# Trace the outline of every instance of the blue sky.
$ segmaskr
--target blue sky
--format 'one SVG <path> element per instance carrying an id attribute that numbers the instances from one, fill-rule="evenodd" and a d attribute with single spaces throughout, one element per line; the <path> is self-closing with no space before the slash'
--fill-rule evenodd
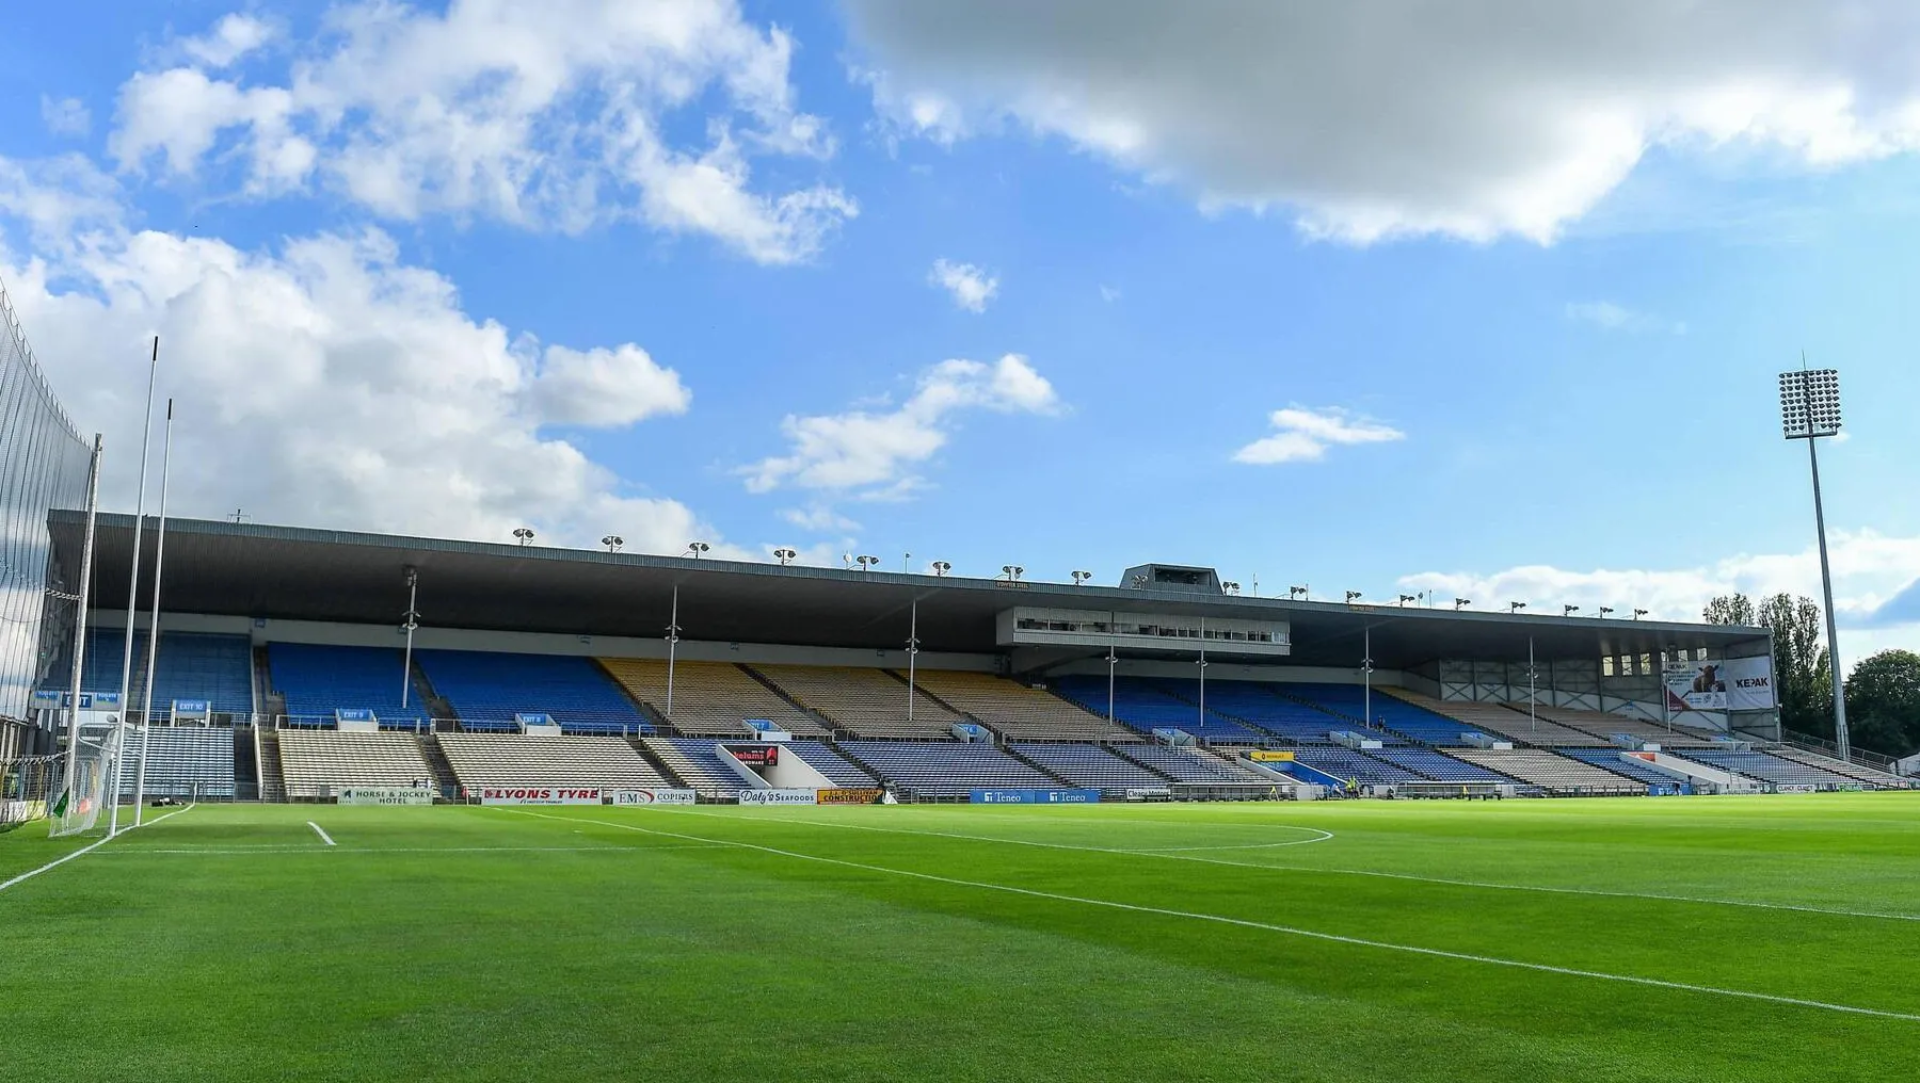
<path id="1" fill-rule="evenodd" d="M 0 270 L 54 383 L 83 426 L 107 433 L 110 501 L 132 506 L 146 338 L 163 335 L 163 390 L 182 398 L 176 512 L 498 539 L 524 521 L 557 545 L 621 533 L 633 548 L 675 552 L 696 536 L 747 559 L 790 544 L 816 562 L 853 552 L 989 575 L 1010 561 L 1045 579 L 1157 560 L 1212 564 L 1250 588 L 1417 592 L 1689 615 L 1715 590 L 1815 590 L 1804 449 L 1779 439 L 1774 375 L 1799 359 L 1843 369 L 1850 438 L 1823 448 L 1844 615 L 1863 648 L 1920 642 L 1909 587 L 1920 578 L 1914 330 L 1920 80 L 1880 61 L 1920 38 L 1898 5 L 1865 5 L 1872 32 L 1828 23 L 1819 4 L 1775 2 L 1770 31 L 1727 30 L 1734 9 L 1600 11 L 1608 32 L 1439 25 L 1388 0 L 1353 4 L 1385 36 L 1359 44 L 1341 18 L 1217 0 L 1171 27 L 1160 5 L 1061 0 L 1044 28 L 1023 4 L 603 4 L 549 8 L 177 3 L 22 7 L 0 41 Z M 940 260 L 975 286 L 967 297 L 937 282 Z"/>

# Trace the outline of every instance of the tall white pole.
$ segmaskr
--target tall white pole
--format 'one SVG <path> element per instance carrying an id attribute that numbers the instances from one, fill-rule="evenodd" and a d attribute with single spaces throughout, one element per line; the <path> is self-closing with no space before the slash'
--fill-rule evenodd
<path id="1" fill-rule="evenodd" d="M 1199 673 L 1198 706 L 1198 725 L 1204 729 L 1205 723 L 1205 672 L 1207 664 L 1205 656 L 1205 626 L 1204 617 L 1200 617 L 1200 638 L 1199 655 L 1197 662 Z"/>
<path id="2" fill-rule="evenodd" d="M 153 341 L 143 434 L 142 450 L 130 576 L 127 594 L 126 621 L 123 645 L 123 664 L 119 695 L 120 723 L 116 731 L 109 835 L 117 834 L 118 798 L 124 773 L 124 757 L 125 735 L 129 723 L 128 712 L 135 620 L 142 553 L 142 535 L 144 523 L 144 497 L 150 447 L 151 427 L 157 370 L 158 335 Z"/>
<path id="3" fill-rule="evenodd" d="M 144 788 L 150 743 L 152 706 L 160 629 L 159 624 L 161 579 L 166 532 L 168 487 L 173 416 L 173 402 L 169 398 L 168 403 L 163 451 L 162 482 L 156 538 L 156 558 L 154 567 L 146 678 L 143 701 L 140 760 L 136 773 L 135 798 L 135 827 L 141 826 L 143 816 Z"/>
<path id="4" fill-rule="evenodd" d="M 1537 736 L 1537 675 L 1534 636 L 1529 636 L 1529 709 L 1530 727 Z"/>
<path id="5" fill-rule="evenodd" d="M 917 653 L 918 653 L 917 622 L 917 599 L 911 603 L 910 618 L 910 637 L 908 642 L 909 670 L 907 710 L 907 719 L 910 724 L 914 718 L 914 708 Z"/>
<path id="6" fill-rule="evenodd" d="M 1111 724 L 1115 723 L 1115 674 L 1117 666 L 1117 627 L 1115 623 L 1118 614 L 1109 612 L 1109 652 L 1106 660 L 1109 668 L 1107 721 Z"/>
<path id="7" fill-rule="evenodd" d="M 1364 723 L 1367 728 L 1371 728 L 1374 724 L 1371 712 L 1371 675 L 1373 668 L 1370 645 L 1370 626 L 1363 630 L 1363 651 L 1364 655 L 1362 668 L 1363 676 L 1363 701 Z"/>
<path id="8" fill-rule="evenodd" d="M 88 613 L 97 510 L 97 501 L 103 442 L 100 434 L 96 434 L 89 472 L 87 518 L 78 591 L 70 698 L 67 717 L 67 759 L 64 784 L 64 800 L 71 803 L 76 784 L 79 747 L 79 721 L 86 626 Z"/>
<path id="9" fill-rule="evenodd" d="M 408 707 L 411 681 L 411 657 L 414 635 L 417 625 L 416 603 L 417 597 L 417 571 L 410 566 L 405 573 L 409 589 L 409 601 L 405 624 L 406 638 L 403 661 L 401 707 L 403 711 Z"/>
<path id="10" fill-rule="evenodd" d="M 677 619 L 678 603 L 678 588 L 676 583 L 673 590 L 667 641 L 669 646 L 669 663 L 667 675 L 666 700 L 666 719 L 671 723 L 673 712 L 674 676 L 679 627 Z"/>
<path id="11" fill-rule="evenodd" d="M 1840 760 L 1850 760 L 1850 740 L 1846 712 L 1843 673 L 1837 649 L 1837 626 L 1824 520 L 1823 502 L 1816 448 L 1817 439 L 1810 436 L 1807 440 L 1809 449 L 1824 597 L 1830 673 L 1835 722 L 1835 738 Z"/>

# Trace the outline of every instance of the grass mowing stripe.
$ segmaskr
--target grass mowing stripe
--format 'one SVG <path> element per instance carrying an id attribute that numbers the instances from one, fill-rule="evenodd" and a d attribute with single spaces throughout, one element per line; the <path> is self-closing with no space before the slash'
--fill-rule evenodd
<path id="1" fill-rule="evenodd" d="M 307 824 L 320 838 L 328 847 L 333 847 L 337 845 L 333 839 L 315 822 L 310 820 Z"/>
<path id="2" fill-rule="evenodd" d="M 80 849 L 64 855 L 39 867 L 18 875 L 4 882 L 0 882 L 0 891 L 4 891 L 61 865 L 92 852 L 119 836 L 110 835 Z M 190 805 L 183 808 L 127 829 L 130 832 L 140 826 L 153 826 L 183 812 L 191 810 L 194 806 Z"/>
<path id="3" fill-rule="evenodd" d="M 600 826 L 760 852 L 788 858 L 949 885 L 1137 913 L 1207 922 L 1335 943 L 1552 974 L 1808 1008 L 1832 1012 L 1920 1023 L 1920 1015 L 1809 999 L 1574 968 L 1360 938 L 1226 916 L 1076 896 L 908 870 L 902 870 L 735 840 L 705 838 L 624 823 L 544 814 L 522 809 L 494 806 L 499 811 L 567 823 L 588 823 Z"/>
<path id="4" fill-rule="evenodd" d="M 946 832 L 768 816 L 768 822 L 795 823 L 813 826 L 898 834 L 923 835 L 989 843 L 1139 856 L 1260 870 L 1382 878 L 1468 888 L 1637 899 L 1715 906 L 1725 906 L 1920 923 L 1920 914 L 1854 910 L 1794 904 L 1557 886 L 1484 882 L 1381 871 L 1265 863 L 1196 856 L 1184 851 L 1226 849 L 1234 847 L 1150 848 L 1136 849 L 1097 847 Z M 657 807 L 648 811 L 726 819 L 735 818 L 688 810 Z M 1169 824 L 1173 821 L 1143 821 Z"/>

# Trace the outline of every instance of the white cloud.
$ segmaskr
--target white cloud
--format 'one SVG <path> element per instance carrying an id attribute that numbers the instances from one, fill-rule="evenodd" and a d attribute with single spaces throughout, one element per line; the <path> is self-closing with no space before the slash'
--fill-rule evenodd
<path id="1" fill-rule="evenodd" d="M 960 308 L 976 313 L 984 312 L 987 302 L 997 294 L 998 279 L 979 267 L 966 263 L 955 263 L 942 258 L 936 260 L 929 274 L 928 283 L 944 288 Z"/>
<path id="2" fill-rule="evenodd" d="M 1606 331 L 1630 333 L 1655 333 L 1685 335 L 1688 329 L 1684 322 L 1669 320 L 1653 314 L 1634 310 L 1609 301 L 1570 302 L 1564 308 L 1565 316 L 1570 320 L 1588 324 Z"/>
<path id="3" fill-rule="evenodd" d="M 1404 433 L 1386 424 L 1336 408 L 1317 409 L 1292 405 L 1273 412 L 1269 420 L 1277 432 L 1241 447 L 1233 457 L 1236 462 L 1258 465 L 1321 461 L 1330 447 L 1398 441 L 1406 438 Z"/>
<path id="4" fill-rule="evenodd" d="M 1172 5 L 1155 0 L 975 0 L 850 0 L 855 33 L 869 48 L 875 104 L 895 130 L 945 143 L 1012 123 L 1064 139 L 1152 180 L 1179 184 L 1210 205 L 1284 206 L 1309 233 L 1362 243 L 1403 234 L 1439 233 L 1481 241 L 1510 234 L 1547 243 L 1619 184 L 1654 146 L 1695 153 L 1734 144 L 1755 147 L 1815 168 L 1909 152 L 1920 146 L 1920 70 L 1908 61 L 1920 44 L 1920 20 L 1909 3 L 1883 0 L 1837 5 L 1816 0 L 1702 0 L 1693 3 L 1493 0 L 1468 7 L 1404 0 L 1303 4 L 1224 0 Z"/>
<path id="5" fill-rule="evenodd" d="M 79 232 L 117 221 L 122 213 L 118 186 L 82 155 L 71 154 L 59 157 L 22 162 L 0 157 L 0 215 L 24 224 L 37 245 L 54 252 L 69 251 Z"/>
<path id="6" fill-rule="evenodd" d="M 710 235 L 758 263 L 787 263 L 808 258 L 859 207 L 840 189 L 821 182 L 768 192 L 754 189 L 751 163 L 762 156 L 819 161 L 832 155 L 835 145 L 820 119 L 796 110 L 789 76 L 794 44 L 784 31 L 749 26 L 733 0 L 686 0 L 640 5 L 614 0 L 558 0 L 549 4 L 455 3 L 443 14 L 372 0 L 333 8 L 317 41 L 296 53 L 278 82 L 218 73 L 268 39 L 269 29 L 255 20 L 229 15 L 208 37 L 187 43 L 188 63 L 135 75 L 123 85 L 109 149 L 124 170 L 143 170 L 159 157 L 164 173 L 218 184 L 220 171 L 240 162 L 244 193 L 258 197 L 324 188 L 389 219 L 412 220 L 435 213 L 490 217 L 519 225 L 575 232 L 605 221 L 638 220 L 665 232 Z M 704 131 L 704 142 L 668 135 L 690 129 Z"/>
<path id="7" fill-rule="evenodd" d="M 206 35 L 182 40 L 179 44 L 184 54 L 204 65 L 214 68 L 227 67 L 270 42 L 275 35 L 274 29 L 266 22 L 245 14 L 232 13 L 223 17 Z"/>
<path id="8" fill-rule="evenodd" d="M 765 492 L 786 486 L 843 493 L 864 500 L 902 499 L 925 484 L 913 469 L 933 457 L 949 441 L 955 413 L 968 409 L 1045 414 L 1057 411 L 1059 404 L 1054 388 L 1021 355 L 1007 354 L 991 365 L 961 358 L 944 361 L 923 373 L 913 396 L 895 410 L 883 412 L 862 409 L 834 415 L 787 416 L 780 427 L 792 446 L 786 455 L 769 458 L 740 471 L 750 492 Z"/>
<path id="9" fill-rule="evenodd" d="M 1099 295 L 1103 301 L 1110 304 L 1115 302 L 1121 298 L 1122 294 L 1119 288 L 1103 284 L 1099 286 Z"/>
<path id="10" fill-rule="evenodd" d="M 764 560 L 764 554 L 725 544 L 682 503 L 636 490 L 569 440 L 545 431 L 546 424 L 615 427 L 687 408 L 688 393 L 677 376 L 632 343 L 584 349 L 547 345 L 465 312 L 453 284 L 432 270 L 404 263 L 389 238 L 376 231 L 294 238 L 276 251 L 247 252 L 213 238 L 129 230 L 107 220 L 29 262 L 0 247 L 0 270 L 51 380 L 80 425 L 108 436 L 103 504 L 132 508 L 149 335 L 162 339 L 160 393 L 178 402 L 171 499 L 176 514 L 213 516 L 240 505 L 257 520 L 505 541 L 514 526 L 532 525 L 545 543 L 586 545 L 612 529 L 638 551 L 679 552 L 690 537 L 706 537 L 725 556 Z M 0 159 L 0 178 L 38 172 Z M 28 192 L 29 209 L 51 201 Z"/>
<path id="11" fill-rule="evenodd" d="M 91 126 L 91 115 L 85 104 L 77 98 L 54 99 L 43 94 L 40 103 L 42 119 L 49 132 L 55 135 L 76 137 L 88 134 Z"/>
<path id="12" fill-rule="evenodd" d="M 803 508 L 783 509 L 780 513 L 782 519 L 804 530 L 819 532 L 849 532 L 861 530 L 861 524 L 842 515 L 825 505 L 816 504 Z"/>
<path id="13" fill-rule="evenodd" d="M 1600 606 L 1612 606 L 1617 618 L 1629 618 L 1634 608 L 1646 608 L 1654 619 L 1698 621 L 1709 598 L 1741 591 L 1756 598 L 1782 592 L 1820 599 L 1821 587 L 1817 550 L 1811 547 L 1789 554 L 1740 554 L 1707 565 L 1667 570 L 1629 569 L 1566 570 L 1550 566 L 1521 566 L 1494 572 L 1419 573 L 1398 580 L 1405 590 L 1433 590 L 1443 596 L 1472 598 L 1480 609 L 1504 608 L 1511 601 L 1527 602 L 1530 612 L 1558 614 L 1563 604 L 1581 605 L 1581 615 L 1595 616 Z M 1842 662 L 1850 666 L 1868 654 L 1889 646 L 1920 644 L 1920 607 L 1911 611 L 1900 605 L 1901 591 L 1920 580 L 1920 537 L 1889 536 L 1869 530 L 1841 531 L 1829 533 L 1836 599 L 1835 611 L 1842 630 Z"/>

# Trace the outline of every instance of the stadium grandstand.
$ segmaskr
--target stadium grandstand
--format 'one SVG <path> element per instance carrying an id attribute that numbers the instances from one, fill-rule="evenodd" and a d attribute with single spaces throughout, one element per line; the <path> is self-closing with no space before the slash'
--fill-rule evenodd
<path id="1" fill-rule="evenodd" d="M 1782 734 L 1773 709 L 1673 708 L 1662 667 L 1769 656 L 1764 629 L 1341 604 L 1229 594 L 1209 569 L 1144 564 L 1111 588 L 779 566 L 191 520 L 169 523 L 166 610 L 159 616 L 148 793 L 210 799 L 331 800 L 343 791 L 400 788 L 454 801 L 512 786 L 686 792 L 699 801 L 745 801 L 761 790 L 883 791 L 900 801 L 967 800 L 998 792 L 1227 797 L 1638 795 L 1720 791 L 1891 788 L 1911 785 L 1877 763 L 1837 761 Z M 82 694 L 116 692 L 127 624 L 125 583 L 103 576 L 86 623 Z M 58 752 L 64 647 L 47 651 L 22 752 Z M 85 515 L 56 509 L 49 520 L 53 568 L 77 567 L 85 537 Z M 96 559 L 113 568 L 132 558 L 133 519 L 104 513 L 96 520 Z M 396 630 L 413 588 L 434 622 Z M 146 654 L 146 621 L 132 637 L 136 660 Z"/>

